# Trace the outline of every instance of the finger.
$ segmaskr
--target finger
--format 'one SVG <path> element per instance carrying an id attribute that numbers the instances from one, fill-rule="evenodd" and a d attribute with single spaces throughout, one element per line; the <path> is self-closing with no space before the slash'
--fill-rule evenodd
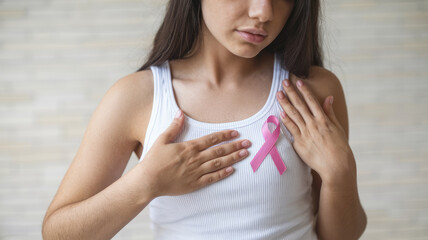
<path id="1" fill-rule="evenodd" d="M 164 132 L 160 135 L 158 139 L 164 144 L 173 142 L 178 135 L 181 131 L 182 130 L 184 121 L 183 112 L 179 109 L 176 114 L 172 122 Z"/>
<path id="2" fill-rule="evenodd" d="M 302 94 L 303 97 L 307 105 L 314 116 L 318 118 L 323 117 L 325 117 L 325 114 L 320 104 L 311 91 L 307 85 L 302 82 L 304 81 L 298 80 L 296 86 L 297 84 L 297 87 Z"/>
<path id="3" fill-rule="evenodd" d="M 282 91 L 279 91 L 277 94 L 277 98 L 280 104 L 284 111 L 291 120 L 299 127 L 299 131 L 305 128 L 306 123 L 305 122 L 299 112 L 293 105 L 289 100 L 287 96 L 286 97 Z"/>
<path id="4" fill-rule="evenodd" d="M 294 137 L 295 137 L 301 134 L 300 130 L 296 124 L 289 118 L 285 112 L 281 112 L 280 117 L 281 115 L 281 119 L 285 126 Z"/>
<path id="5" fill-rule="evenodd" d="M 282 83 L 286 94 L 288 98 L 295 108 L 299 111 L 305 121 L 306 120 L 313 119 L 313 115 L 312 114 L 309 110 L 306 104 L 299 95 L 295 87 L 291 82 L 289 79 L 285 79 Z"/>
<path id="6" fill-rule="evenodd" d="M 235 130 L 225 130 L 213 133 L 212 133 L 202 137 L 191 140 L 188 142 L 195 145 L 199 151 L 202 151 L 221 142 L 225 141 L 230 140 L 238 136 L 240 134 Z"/>
<path id="7" fill-rule="evenodd" d="M 245 141 L 235 142 L 232 144 L 225 144 L 221 146 L 217 147 L 217 149 L 210 150 L 210 152 L 206 151 L 205 156 L 200 159 L 202 159 L 202 163 L 200 167 L 201 171 L 201 174 L 206 174 L 204 173 L 212 172 L 217 170 L 231 165 L 245 158 L 249 154 L 247 148 L 246 150 L 244 146 Z"/>
<path id="8" fill-rule="evenodd" d="M 223 144 L 210 148 L 207 149 L 199 153 L 199 158 L 202 164 L 208 161 L 213 159 L 222 157 L 232 153 L 241 149 L 247 148 L 250 147 L 251 143 L 249 140 L 245 139 L 241 140 L 239 140 L 234 142 Z"/>
<path id="9" fill-rule="evenodd" d="M 332 105 L 334 97 L 332 96 L 330 96 L 326 98 L 324 102 L 324 108 L 327 115 L 333 123 L 334 122 L 337 126 L 341 126 L 341 125 L 335 115 L 334 110 Z"/>
<path id="10" fill-rule="evenodd" d="M 202 175 L 197 181 L 197 185 L 201 186 L 202 187 L 219 181 L 225 178 L 230 175 L 234 172 L 234 168 L 230 166 L 231 167 L 227 167 L 214 172 Z"/>

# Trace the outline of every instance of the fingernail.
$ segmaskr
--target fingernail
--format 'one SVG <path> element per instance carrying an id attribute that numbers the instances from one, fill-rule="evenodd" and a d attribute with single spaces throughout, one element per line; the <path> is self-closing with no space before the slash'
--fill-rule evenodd
<path id="1" fill-rule="evenodd" d="M 241 150 L 239 153 L 239 156 L 243 157 L 243 156 L 247 155 L 247 150 L 243 149 L 245 150 Z"/>
<path id="2" fill-rule="evenodd" d="M 283 119 L 287 118 L 286 117 L 286 116 L 285 112 L 281 112 L 281 114 L 280 114 Z"/>
<path id="3" fill-rule="evenodd" d="M 181 109 L 179 109 L 176 114 L 175 117 L 175 118 L 179 119 L 177 118 L 181 118 L 182 114 L 182 113 Z"/>
<path id="4" fill-rule="evenodd" d="M 330 99 L 330 104 L 333 104 L 334 97 L 332 95 Z"/>
<path id="5" fill-rule="evenodd" d="M 283 93 L 281 92 L 283 91 L 281 91 L 277 93 L 278 98 L 283 99 L 284 97 Z"/>
<path id="6" fill-rule="evenodd" d="M 284 83 L 284 85 L 288 87 L 289 85 L 289 81 L 287 79 L 283 81 Z"/>
<path id="7" fill-rule="evenodd" d="M 226 167 L 226 172 L 230 173 L 233 169 L 232 167 L 228 167 L 227 169 Z"/>
<path id="8" fill-rule="evenodd" d="M 298 87 L 301 87 L 303 84 L 304 83 L 300 80 L 298 80 L 297 83 L 296 83 Z"/>
<path id="9" fill-rule="evenodd" d="M 238 132 L 236 131 L 232 131 L 231 133 L 231 137 L 235 137 L 238 136 Z"/>
<path id="10" fill-rule="evenodd" d="M 241 143 L 243 147 L 247 147 L 250 146 L 250 142 L 247 140 L 246 140 Z"/>

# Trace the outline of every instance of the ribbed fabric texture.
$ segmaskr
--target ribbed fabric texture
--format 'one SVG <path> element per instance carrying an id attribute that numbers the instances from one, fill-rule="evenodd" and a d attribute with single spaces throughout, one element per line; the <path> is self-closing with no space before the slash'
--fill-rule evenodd
<path id="1" fill-rule="evenodd" d="M 281 59 L 275 55 L 272 83 L 269 96 L 264 106 L 255 115 L 243 120 L 224 123 L 207 123 L 198 121 L 185 115 L 185 127 L 175 141 L 180 142 L 198 138 L 211 133 L 226 129 L 236 129 L 240 134 L 239 139 L 249 139 L 253 145 L 248 149 L 250 154 L 247 158 L 233 165 L 236 171 L 225 179 L 188 194 L 177 196 L 163 196 L 150 201 L 149 210 L 151 221 L 151 227 L 155 235 L 155 239 L 163 240 L 222 239 L 302 239 L 306 240 L 317 239 L 314 229 L 315 219 L 313 213 L 311 191 L 312 176 L 309 168 L 299 157 L 292 147 L 293 138 L 281 121 L 281 133 L 276 143 L 277 148 L 287 168 L 281 177 L 270 155 L 267 156 L 256 172 L 252 170 L 250 162 L 265 141 L 261 129 L 268 116 L 275 115 L 280 119 L 281 108 L 275 96 L 277 91 L 281 90 L 281 80 L 288 78 L 288 71 L 281 67 Z M 169 62 L 167 61 L 160 66 L 151 66 L 154 79 L 154 95 L 152 112 L 145 138 L 141 161 L 156 139 L 171 123 L 178 109 L 173 90 Z M 269 122 L 269 128 L 272 132 L 275 126 Z"/>

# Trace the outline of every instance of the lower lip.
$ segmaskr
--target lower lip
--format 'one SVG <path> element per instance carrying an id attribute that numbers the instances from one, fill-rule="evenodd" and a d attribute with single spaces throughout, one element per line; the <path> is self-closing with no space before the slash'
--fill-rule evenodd
<path id="1" fill-rule="evenodd" d="M 260 43 L 267 37 L 265 36 L 260 35 L 256 34 L 252 34 L 247 32 L 240 31 L 237 31 L 243 39 L 249 42 L 254 43 Z"/>

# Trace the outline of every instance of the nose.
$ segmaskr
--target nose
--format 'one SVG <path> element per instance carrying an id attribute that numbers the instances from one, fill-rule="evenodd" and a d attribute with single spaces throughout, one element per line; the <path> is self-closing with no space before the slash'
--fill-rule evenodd
<path id="1" fill-rule="evenodd" d="M 273 14 L 273 12 L 271 0 L 252 0 L 250 1 L 249 12 L 249 17 L 252 18 L 257 18 L 260 22 L 264 22 L 272 20 Z"/>

